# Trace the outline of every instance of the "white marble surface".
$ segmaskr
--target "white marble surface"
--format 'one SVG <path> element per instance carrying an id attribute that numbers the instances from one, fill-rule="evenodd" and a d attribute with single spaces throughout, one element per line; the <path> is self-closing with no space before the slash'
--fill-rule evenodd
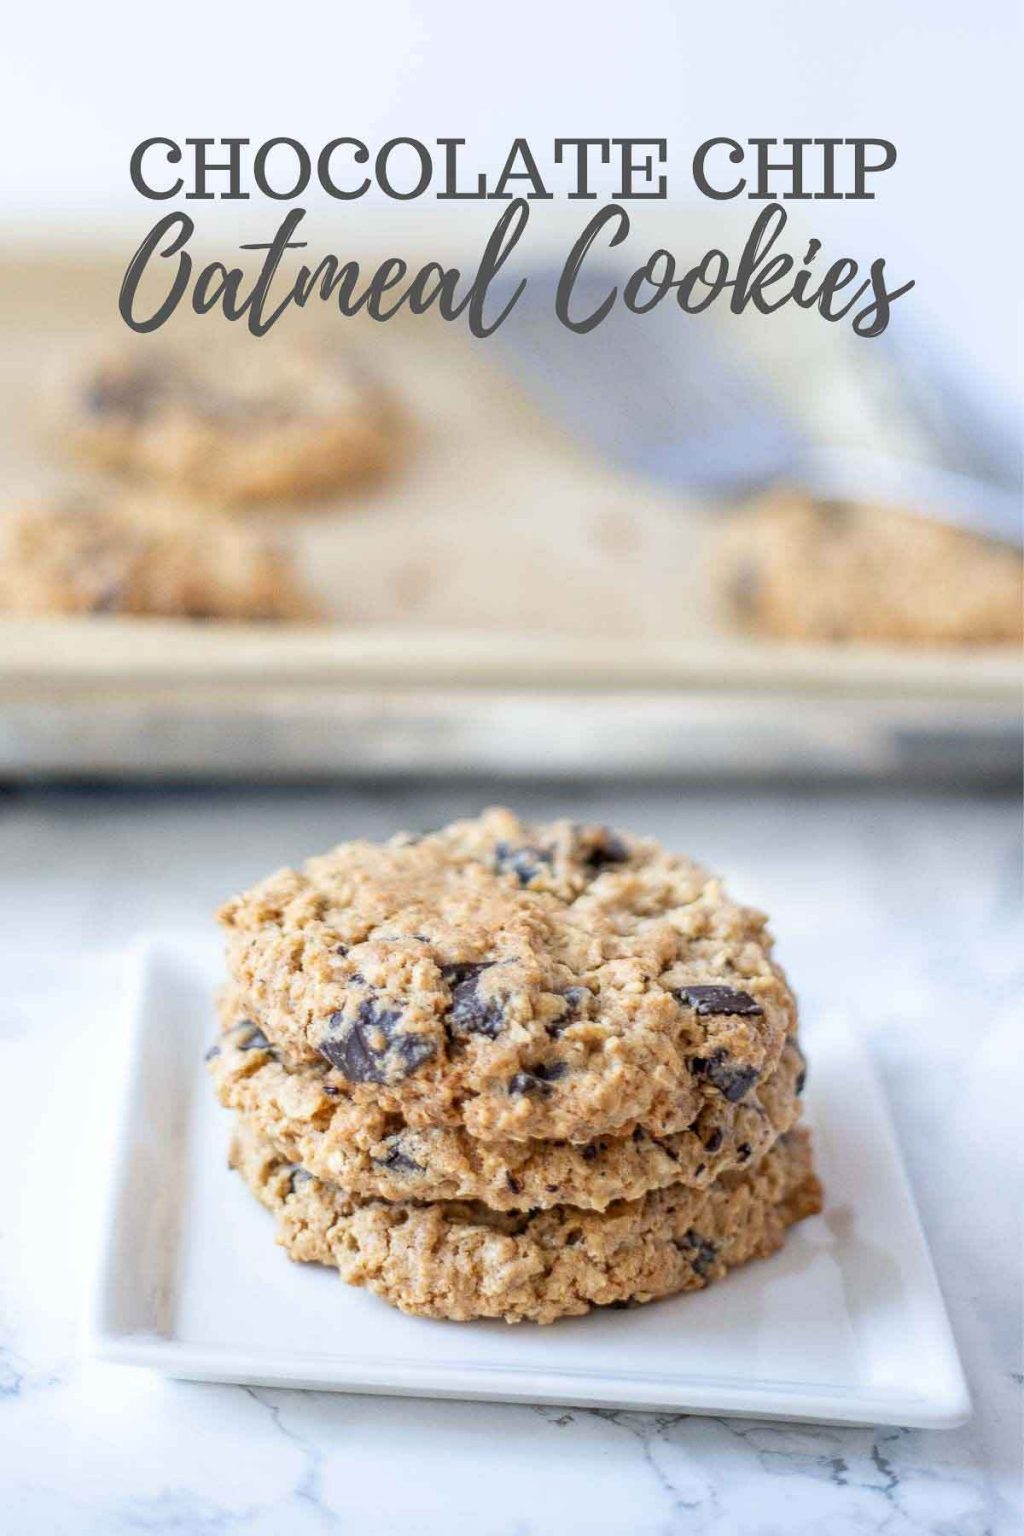
<path id="1" fill-rule="evenodd" d="M 955 1432 L 845 1430 L 694 1418 L 364 1398 L 164 1382 L 141 1372 L 82 1363 L 76 1356 L 76 1326 L 93 1222 L 87 1153 L 95 1108 L 90 1067 L 118 996 L 119 949 L 147 928 L 200 926 L 220 897 L 273 867 L 357 832 L 435 824 L 462 807 L 508 797 L 529 813 L 565 810 L 566 790 L 469 788 L 144 794 L 45 792 L 0 794 L 0 1113 L 6 1150 L 0 1241 L 0 1530 L 21 1536 L 95 1536 L 130 1532 L 361 1533 L 473 1531 L 475 1536 L 803 1533 L 994 1536 L 1019 1529 L 1020 1364 L 1019 1245 L 1021 1038 L 1018 808 L 1009 800 L 942 797 L 916 791 L 761 793 L 595 787 L 573 797 L 572 811 L 662 835 L 728 872 L 734 889 L 771 909 L 783 959 L 799 986 L 807 1017 L 837 1001 L 867 1033 L 888 1092 L 976 1403 L 972 1423 Z"/>

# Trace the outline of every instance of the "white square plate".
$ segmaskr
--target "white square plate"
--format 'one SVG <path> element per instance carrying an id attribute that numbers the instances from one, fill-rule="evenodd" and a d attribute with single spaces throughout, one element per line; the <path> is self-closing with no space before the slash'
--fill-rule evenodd
<path id="1" fill-rule="evenodd" d="M 203 1048 L 214 1033 L 211 999 L 220 961 L 213 947 L 165 938 L 143 951 L 133 990 L 123 1098 L 108 1159 L 109 1179 L 97 1275 L 87 1326 L 89 1351 L 106 1360 L 150 1367 L 178 1377 L 339 1390 L 655 1409 L 850 1423 L 950 1426 L 968 1416 L 969 1399 L 939 1290 L 884 1104 L 862 1048 L 838 1023 L 805 1030 L 811 1066 L 810 1113 L 827 1200 L 825 1213 L 794 1228 L 783 1252 L 735 1272 L 709 1290 L 633 1309 L 600 1311 L 548 1327 L 444 1323 L 405 1316 L 369 1293 L 342 1285 L 333 1271 L 292 1264 L 274 1244 L 271 1220 L 226 1166 L 228 1116 L 217 1107 L 202 1065 Z"/>

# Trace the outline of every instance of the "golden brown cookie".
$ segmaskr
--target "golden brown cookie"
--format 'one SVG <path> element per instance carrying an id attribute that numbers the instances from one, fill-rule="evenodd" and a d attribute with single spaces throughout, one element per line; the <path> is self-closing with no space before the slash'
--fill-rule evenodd
<path id="1" fill-rule="evenodd" d="M 753 633 L 800 640 L 867 640 L 912 643 L 989 644 L 1019 642 L 1022 631 L 1021 557 L 1017 550 L 905 511 L 842 502 L 818 502 L 795 493 L 778 493 L 729 520 L 716 549 L 715 575 L 730 622 Z"/>
<path id="2" fill-rule="evenodd" d="M 117 505 L 108 501 L 76 499 L 48 506 L 25 508 L 13 514 L 0 533 L 0 608 L 23 614 L 122 614 L 230 620 L 281 621 L 315 617 L 315 604 L 302 590 L 286 557 L 225 517 L 158 505 Z"/>
<path id="3" fill-rule="evenodd" d="M 427 1204 L 360 1199 L 321 1181 L 281 1156 L 260 1134 L 240 1122 L 232 1145 L 231 1164 L 278 1221 L 278 1240 L 293 1260 L 334 1265 L 347 1283 L 366 1287 L 408 1313 L 460 1321 L 481 1317 L 547 1323 L 603 1305 L 644 1301 L 706 1286 L 739 1264 L 777 1251 L 789 1225 L 821 1209 L 821 1190 L 812 1168 L 809 1134 L 800 1128 L 784 1135 L 756 1167 L 726 1174 L 702 1191 L 678 1184 L 597 1212 L 561 1206 L 535 1213 L 501 1214 L 477 1203 L 438 1202 Z"/>
<path id="4" fill-rule="evenodd" d="M 326 1060 L 346 1080 L 354 1103 L 396 1113 L 412 1128 L 460 1127 L 478 1141 L 562 1140 L 587 1144 L 603 1134 L 627 1135 L 639 1124 L 657 1138 L 687 1129 L 710 1097 L 736 1104 L 775 1070 L 796 1023 L 796 1004 L 772 953 L 763 914 L 732 902 L 715 876 L 654 843 L 567 821 L 528 827 L 508 811 L 493 810 L 422 837 L 399 836 L 384 845 L 354 842 L 270 878 L 223 907 L 233 1004 L 294 1064 Z"/>
<path id="5" fill-rule="evenodd" d="M 191 350 L 170 350 L 158 342 L 140 344 L 129 354 L 101 364 L 80 388 L 72 439 L 82 454 L 96 465 L 149 478 L 181 492 L 225 502 L 298 499 L 340 488 L 383 468 L 396 452 L 393 412 L 377 385 L 341 349 L 246 338 L 243 342 L 195 345 Z"/>
<path id="6" fill-rule="evenodd" d="M 542 1209 L 562 1204 L 601 1210 L 617 1199 L 636 1199 L 651 1190 L 676 1183 L 704 1188 L 731 1168 L 755 1164 L 798 1117 L 806 1064 L 795 1040 L 788 1041 L 778 1068 L 735 1105 L 718 1094 L 706 1100 L 690 1128 L 659 1138 L 639 1127 L 629 1136 L 599 1136 L 587 1143 L 527 1141 L 477 1142 L 460 1127 L 410 1128 L 401 1116 L 375 1105 L 355 1102 L 342 1075 L 325 1062 L 289 1067 L 256 1027 L 246 1020 L 227 1030 L 206 1057 L 220 1102 L 292 1162 L 356 1195 L 402 1201 L 479 1201 L 496 1210 Z"/>

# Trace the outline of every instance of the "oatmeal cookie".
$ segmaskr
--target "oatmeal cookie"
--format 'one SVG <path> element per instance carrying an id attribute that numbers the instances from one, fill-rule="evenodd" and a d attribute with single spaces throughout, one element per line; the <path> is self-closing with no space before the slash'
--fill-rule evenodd
<path id="1" fill-rule="evenodd" d="M 606 1304 L 640 1302 L 706 1286 L 748 1259 L 770 1255 L 781 1246 L 787 1226 L 821 1209 L 821 1188 L 812 1170 L 809 1136 L 803 1128 L 786 1133 L 754 1168 L 729 1172 L 703 1191 L 677 1184 L 632 1201 L 620 1200 L 601 1213 L 561 1205 L 545 1211 L 517 1214 L 496 1212 L 479 1203 L 441 1202 L 426 1204 L 360 1199 L 318 1179 L 280 1155 L 256 1130 L 239 1123 L 229 1159 L 258 1198 L 278 1217 L 278 1240 L 293 1260 L 336 1266 L 345 1282 L 366 1287 L 408 1313 L 462 1321 L 481 1317 L 547 1323 Z"/>
<path id="2" fill-rule="evenodd" d="M 684 1131 L 658 1138 L 639 1125 L 628 1137 L 600 1136 L 587 1143 L 525 1141 L 477 1142 L 460 1127 L 413 1129 L 397 1113 L 353 1101 L 346 1080 L 326 1062 L 289 1068 L 259 1030 L 247 1020 L 228 1029 L 207 1056 L 219 1101 L 290 1160 L 320 1178 L 357 1195 L 395 1201 L 480 1201 L 495 1210 L 530 1210 L 562 1205 L 601 1210 L 617 1199 L 637 1199 L 653 1189 L 679 1183 L 702 1189 L 731 1168 L 756 1164 L 798 1117 L 806 1068 L 796 1040 L 788 1041 L 778 1068 L 736 1105 L 718 1095 L 705 1101 L 695 1122 Z"/>
<path id="3" fill-rule="evenodd" d="M 265 338 L 238 343 L 196 346 L 191 352 L 165 350 L 159 343 L 134 348 L 130 355 L 101 364 L 81 387 L 73 443 L 94 465 L 148 477 L 190 494 L 231 502 L 295 499 L 329 491 L 380 470 L 394 453 L 394 413 L 377 386 L 346 354 L 323 347 L 278 344 Z"/>
<path id="4" fill-rule="evenodd" d="M 731 623 L 755 633 L 802 640 L 866 640 L 917 643 L 983 644 L 1019 642 L 1022 630 L 1020 552 L 939 522 L 893 509 L 836 502 L 818 502 L 792 494 L 778 494 L 730 520 L 716 550 L 716 575 Z"/>
<path id="5" fill-rule="evenodd" d="M 561 1140 L 584 1143 L 642 1125 L 656 1138 L 682 1131 L 695 1122 L 708 1098 L 736 1104 L 775 1070 L 796 1023 L 795 1000 L 772 954 L 763 914 L 732 902 L 715 876 L 653 843 L 566 821 L 527 827 L 508 811 L 495 810 L 421 837 L 398 836 L 383 846 L 355 841 L 270 878 L 222 908 L 233 1002 L 294 1065 L 325 1060 L 346 1080 L 353 1103 L 399 1114 L 410 1128 L 460 1127 L 481 1141 Z"/>
<path id="6" fill-rule="evenodd" d="M 24 508 L 13 515 L 4 529 L 0 562 L 0 608 L 24 614 L 62 613 L 120 614 L 261 621 L 312 619 L 318 610 L 302 590 L 287 558 L 228 519 L 212 513 L 201 515 L 168 508 L 71 500 L 54 505 Z"/>

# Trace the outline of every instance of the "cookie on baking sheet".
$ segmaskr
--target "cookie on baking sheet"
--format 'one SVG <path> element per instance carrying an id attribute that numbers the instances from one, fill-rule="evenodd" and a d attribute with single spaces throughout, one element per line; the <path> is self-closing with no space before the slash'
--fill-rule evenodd
<path id="1" fill-rule="evenodd" d="M 25 614 L 120 614 L 263 621 L 295 620 L 315 617 L 315 604 L 303 592 L 286 557 L 222 516 L 186 512 L 160 504 L 122 505 L 106 501 L 76 498 L 51 505 L 22 508 L 0 527 L 0 609 Z"/>
<path id="2" fill-rule="evenodd" d="M 652 1299 L 705 1286 L 748 1259 L 770 1255 L 781 1246 L 787 1226 L 821 1209 L 821 1190 L 812 1168 L 809 1135 L 803 1128 L 787 1132 L 754 1168 L 729 1172 L 703 1191 L 677 1184 L 632 1201 L 619 1201 L 601 1213 L 560 1206 L 544 1211 L 504 1215 L 478 1203 L 442 1202 L 426 1204 L 361 1199 L 323 1182 L 285 1158 L 253 1128 L 238 1123 L 229 1160 L 257 1196 L 278 1217 L 278 1240 L 293 1260 L 334 1265 L 348 1283 L 369 1288 L 406 1312 L 459 1321 L 480 1318 L 547 1323 L 603 1305 Z"/>
<path id="3" fill-rule="evenodd" d="M 795 1001 L 772 953 L 763 915 L 730 900 L 716 876 L 648 841 L 566 821 L 530 827 L 500 808 L 421 837 L 400 836 L 383 845 L 355 841 L 269 878 L 222 908 L 233 1003 L 294 1064 L 326 1060 L 346 1080 L 354 1103 L 400 1114 L 410 1128 L 461 1127 L 480 1141 L 562 1140 L 586 1144 L 607 1133 L 629 1134 L 638 1123 L 658 1138 L 692 1126 L 707 1099 L 738 1103 L 776 1068 L 796 1021 Z"/>
<path id="4" fill-rule="evenodd" d="M 716 548 L 716 577 L 730 621 L 744 630 L 789 639 L 975 644 L 1018 642 L 1022 631 L 1022 577 L 1019 551 L 909 512 L 842 502 L 818 502 L 794 492 L 776 494 L 730 519 Z"/>
<path id="5" fill-rule="evenodd" d="M 620 1199 L 635 1199 L 654 1189 L 677 1183 L 703 1188 L 731 1168 L 756 1164 L 798 1117 L 805 1076 L 804 1059 L 795 1040 L 788 1041 L 777 1069 L 735 1105 L 720 1095 L 705 1100 L 695 1122 L 684 1131 L 657 1138 L 640 1126 L 628 1137 L 600 1136 L 587 1143 L 525 1141 L 488 1143 L 472 1140 L 461 1127 L 412 1129 L 403 1118 L 376 1105 L 354 1102 L 342 1075 L 325 1062 L 289 1067 L 252 1022 L 243 1021 L 225 1032 L 206 1058 L 220 1102 L 292 1162 L 356 1195 L 402 1201 L 479 1201 L 496 1210 L 530 1210 L 564 1204 L 599 1210 Z"/>
<path id="6" fill-rule="evenodd" d="M 227 502 L 297 499 L 333 490 L 380 470 L 395 453 L 394 413 L 377 386 L 348 355 L 325 346 L 279 344 L 263 338 L 234 344 L 199 344 L 172 352 L 159 343 L 141 344 L 126 355 L 101 364 L 80 386 L 72 440 L 94 465 L 151 478 L 183 492 Z"/>

